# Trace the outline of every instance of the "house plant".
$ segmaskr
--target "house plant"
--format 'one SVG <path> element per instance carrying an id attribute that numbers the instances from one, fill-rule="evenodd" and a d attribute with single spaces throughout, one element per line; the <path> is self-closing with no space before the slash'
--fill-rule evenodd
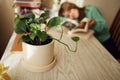
<path id="1" fill-rule="evenodd" d="M 58 25 L 59 25 L 64 22 L 65 18 L 61 17 L 57 17 L 49 18 L 49 16 L 46 12 L 42 14 L 41 14 L 39 18 L 35 18 L 35 15 L 33 13 L 29 13 L 24 15 L 17 15 L 17 17 L 15 19 L 14 29 L 17 34 L 20 34 L 24 35 L 20 38 L 20 42 L 23 42 L 23 66 L 30 71 L 36 72 L 40 72 L 48 70 L 54 66 L 55 64 L 56 58 L 54 56 L 54 40 L 55 40 L 63 44 L 71 51 L 75 52 L 77 50 L 77 45 L 76 47 L 75 50 L 71 50 L 68 45 L 62 42 L 61 41 L 62 36 L 63 32 L 64 31 L 62 31 L 60 39 L 58 39 L 54 38 L 47 33 L 47 27 L 49 28 L 54 27 Z M 76 42 L 76 46 L 79 39 L 78 37 L 72 37 L 72 39 Z M 41 28 L 44 27 L 43 29 Z"/>

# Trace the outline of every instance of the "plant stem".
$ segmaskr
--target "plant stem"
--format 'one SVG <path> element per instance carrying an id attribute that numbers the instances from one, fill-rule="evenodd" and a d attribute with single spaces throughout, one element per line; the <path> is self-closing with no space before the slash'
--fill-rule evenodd
<path id="1" fill-rule="evenodd" d="M 62 39 L 63 33 L 63 28 L 64 27 L 60 26 L 62 30 L 62 32 L 60 36 L 60 41 Z"/>
<path id="2" fill-rule="evenodd" d="M 69 51 L 70 50 L 72 52 L 76 52 L 77 50 L 77 41 L 76 44 L 75 49 L 73 51 L 66 43 L 62 42 L 59 40 L 55 38 L 52 38 L 55 40 L 61 43 L 67 47 Z"/>

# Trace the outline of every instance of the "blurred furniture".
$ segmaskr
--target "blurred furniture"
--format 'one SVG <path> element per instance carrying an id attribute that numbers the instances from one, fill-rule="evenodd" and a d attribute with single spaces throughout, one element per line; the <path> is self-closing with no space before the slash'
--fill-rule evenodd
<path id="1" fill-rule="evenodd" d="M 119 9 L 116 15 L 114 20 L 110 29 L 111 36 L 116 45 L 116 48 L 117 46 L 119 53 L 120 51 L 120 9 Z"/>
<path id="2" fill-rule="evenodd" d="M 57 62 L 55 67 L 49 71 L 48 71 L 41 73 L 36 73 L 30 72 L 24 69 L 22 66 L 21 62 L 23 53 L 21 52 L 17 53 L 13 53 L 10 51 L 14 41 L 16 35 L 17 34 L 13 33 L 6 49 L 3 56 L 2 57 L 1 62 L 5 64 L 7 66 L 9 66 L 9 70 L 8 72 L 12 79 L 13 80 L 119 80 L 120 78 L 120 65 L 110 54 L 100 43 L 93 35 L 89 40 L 80 40 L 78 43 L 78 48 L 77 52 L 74 53 L 69 51 L 66 47 L 61 44 L 57 42 L 55 42 L 55 48 L 54 52 L 57 59 Z M 71 40 L 69 36 L 65 34 L 63 34 L 63 36 L 62 41 L 70 45 L 70 48 L 74 48 L 75 47 L 75 43 Z M 50 29 L 48 33 L 53 36 L 57 38 L 59 38 L 61 33 L 57 32 L 56 28 L 52 28 L 54 29 Z"/>
<path id="3" fill-rule="evenodd" d="M 21 15 L 24 14 L 31 12 L 32 9 L 41 9 L 42 7 L 42 0 L 18 0 L 14 1 L 14 2 L 16 6 L 16 10 L 15 11 L 16 13 L 20 13 Z"/>

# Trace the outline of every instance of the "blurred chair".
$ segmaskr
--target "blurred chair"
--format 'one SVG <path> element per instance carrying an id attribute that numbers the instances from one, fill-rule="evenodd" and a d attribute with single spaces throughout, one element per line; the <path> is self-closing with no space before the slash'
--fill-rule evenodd
<path id="1" fill-rule="evenodd" d="M 120 9 L 119 9 L 116 15 L 110 28 L 110 30 L 111 36 L 119 52 L 120 52 Z"/>

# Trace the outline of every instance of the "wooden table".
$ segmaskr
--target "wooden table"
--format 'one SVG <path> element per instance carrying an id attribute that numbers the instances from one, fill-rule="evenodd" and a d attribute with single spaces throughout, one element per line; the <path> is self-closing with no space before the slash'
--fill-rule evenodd
<path id="1" fill-rule="evenodd" d="M 77 52 L 74 53 L 69 51 L 66 47 L 61 44 L 57 42 L 55 42 L 55 55 L 57 58 L 57 62 L 54 68 L 49 71 L 45 72 L 39 73 L 30 72 L 24 69 L 21 64 L 21 57 L 23 53 L 11 53 L 11 51 L 10 50 L 13 43 L 14 39 L 16 35 L 17 34 L 13 33 L 5 51 L 3 56 L 2 57 L 1 62 L 5 64 L 7 67 L 7 65 L 10 66 L 10 67 L 8 72 L 12 79 L 13 80 L 120 80 L 120 65 L 110 54 L 99 42 L 93 35 L 89 40 L 80 40 L 78 44 L 78 48 Z M 64 34 L 64 36 L 62 40 L 63 41 L 70 45 L 71 49 L 75 47 L 75 43 L 72 41 L 68 35 Z M 61 36 L 60 35 L 60 33 L 54 30 L 50 30 L 49 33 L 55 37 Z"/>

